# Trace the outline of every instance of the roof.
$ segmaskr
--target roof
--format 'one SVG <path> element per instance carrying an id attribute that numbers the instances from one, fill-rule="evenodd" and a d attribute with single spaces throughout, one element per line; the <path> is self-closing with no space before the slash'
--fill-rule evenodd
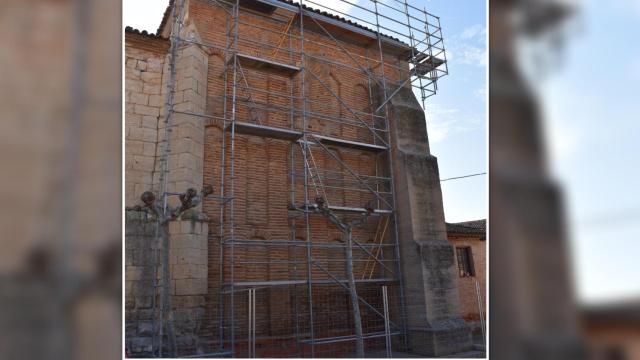
<path id="1" fill-rule="evenodd" d="M 631 300 L 608 303 L 593 305 L 589 305 L 581 307 L 581 313 L 585 321 L 590 324 L 616 324 L 620 325 L 625 324 L 640 324 L 640 298 Z"/>
<path id="2" fill-rule="evenodd" d="M 369 28 L 340 16 L 332 14 L 327 12 L 312 8 L 306 5 L 303 5 L 303 9 L 312 12 L 316 13 L 328 18 L 339 21 L 345 24 L 353 26 L 370 32 L 374 34 L 379 34 L 377 32 Z M 161 34 L 168 21 L 171 12 L 171 8 L 176 0 L 169 0 L 169 3 L 163 15 L 163 17 L 157 31 L 157 34 Z M 276 2 L 299 8 L 301 4 L 288 0 L 273 0 Z M 397 38 L 384 34 L 380 33 L 385 38 L 393 40 L 406 46 L 409 46 L 402 42 Z"/>
<path id="3" fill-rule="evenodd" d="M 171 11 L 171 7 L 173 6 L 174 2 L 174 0 L 169 0 L 169 3 L 166 8 L 164 13 L 160 24 L 156 32 L 157 34 L 161 34 L 163 29 L 167 22 Z"/>
<path id="4" fill-rule="evenodd" d="M 168 39 L 158 34 L 149 33 L 145 30 L 141 31 L 137 29 L 132 28 L 131 26 L 127 26 L 126 28 L 125 26 L 125 33 L 135 34 L 140 35 L 147 37 L 163 40 L 168 40 Z"/>
<path id="5" fill-rule="evenodd" d="M 471 234 L 486 235 L 486 219 L 482 219 L 480 220 L 468 221 L 464 222 L 452 223 L 446 223 L 447 233 L 462 234 Z"/>

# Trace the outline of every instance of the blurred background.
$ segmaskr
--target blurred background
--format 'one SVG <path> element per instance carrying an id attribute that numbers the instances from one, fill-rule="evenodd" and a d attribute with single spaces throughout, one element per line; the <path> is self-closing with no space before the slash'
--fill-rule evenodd
<path id="1" fill-rule="evenodd" d="M 522 0 L 518 1 L 490 1 L 490 113 L 489 117 L 490 187 L 490 352 L 492 357 L 508 359 L 536 358 L 545 359 L 640 359 L 640 286 L 637 254 L 640 250 L 640 193 L 637 186 L 639 144 L 637 140 L 639 110 L 637 84 L 640 48 L 637 44 L 640 2 L 636 0 L 594 1 Z"/>
<path id="2" fill-rule="evenodd" d="M 491 0 L 489 5 L 490 107 L 489 136 L 490 358 L 503 359 L 640 359 L 640 200 L 638 182 L 640 145 L 638 139 L 640 60 L 639 36 L 640 0 Z M 0 126 L 0 184 L 2 247 L 0 257 L 0 359 L 120 358 L 121 351 L 121 167 L 121 3 L 114 0 L 7 0 L 0 3 L 0 107 L 4 113 Z"/>
<path id="3" fill-rule="evenodd" d="M 73 358 L 112 359 L 122 357 L 121 336 L 121 111 L 121 6 L 119 1 L 91 0 L 8 0 L 0 2 L 0 108 L 3 112 L 0 124 L 0 156 L 2 163 L 0 174 L 0 232 L 0 359 L 69 359 Z"/>

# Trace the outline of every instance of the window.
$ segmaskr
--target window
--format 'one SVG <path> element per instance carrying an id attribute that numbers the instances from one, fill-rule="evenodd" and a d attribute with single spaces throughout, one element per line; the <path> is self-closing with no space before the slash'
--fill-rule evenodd
<path id="1" fill-rule="evenodd" d="M 475 276 L 475 272 L 473 264 L 473 260 L 472 256 L 471 247 L 457 247 L 456 250 L 457 258 L 459 273 L 460 277 L 471 277 Z"/>

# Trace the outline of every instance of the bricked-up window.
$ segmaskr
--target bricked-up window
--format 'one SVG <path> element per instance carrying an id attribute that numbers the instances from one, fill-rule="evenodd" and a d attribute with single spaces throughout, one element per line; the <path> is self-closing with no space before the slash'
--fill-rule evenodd
<path id="1" fill-rule="evenodd" d="M 459 273 L 460 277 L 471 277 L 475 276 L 475 272 L 473 262 L 471 247 L 457 247 L 456 250 L 457 258 Z"/>

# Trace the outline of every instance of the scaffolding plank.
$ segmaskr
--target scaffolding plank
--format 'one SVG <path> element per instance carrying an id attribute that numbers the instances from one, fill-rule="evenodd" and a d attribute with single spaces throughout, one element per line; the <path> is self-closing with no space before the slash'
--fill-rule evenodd
<path id="1" fill-rule="evenodd" d="M 235 131 L 238 133 L 257 136 L 272 138 L 291 141 L 295 141 L 302 137 L 302 132 L 294 130 L 269 126 L 250 123 L 242 122 L 235 122 Z M 230 132 L 232 124 L 228 124 L 226 129 Z"/>
<path id="2" fill-rule="evenodd" d="M 328 243 L 316 242 L 309 244 L 305 241 L 276 240 L 227 240 L 223 245 L 228 247 L 232 243 L 236 246 L 288 246 L 305 247 L 310 246 L 314 248 L 343 248 L 346 246 L 342 243 Z M 383 247 L 394 246 L 387 244 L 373 244 L 365 243 L 360 246 L 367 247 L 376 248 L 381 246 Z"/>
<path id="3" fill-rule="evenodd" d="M 366 143 L 348 140 L 337 138 L 321 135 L 314 135 L 315 138 L 328 145 L 333 145 L 352 148 L 357 149 L 378 152 L 387 150 L 387 147 L 380 145 Z"/>
<path id="4" fill-rule="evenodd" d="M 340 342 L 355 341 L 355 335 L 347 335 L 345 336 L 341 336 L 322 338 L 311 339 L 301 340 L 302 343 L 311 344 L 326 344 Z M 388 336 L 383 332 L 378 332 L 376 333 L 364 334 L 363 337 L 365 339 L 378 338 Z M 401 335 L 401 332 L 393 332 L 388 335 L 392 336 Z"/>
<path id="5" fill-rule="evenodd" d="M 300 71 L 300 68 L 295 66 L 271 60 L 263 58 L 253 56 L 245 54 L 238 53 L 237 56 L 239 61 L 244 65 L 251 68 L 260 69 L 268 69 L 268 70 L 286 73 L 292 75 Z M 230 58 L 229 62 L 233 61 L 233 58 Z"/>
<path id="6" fill-rule="evenodd" d="M 238 133 L 279 139 L 291 141 L 298 141 L 303 135 L 301 131 L 294 130 L 283 128 L 257 124 L 244 122 L 236 121 L 235 126 L 235 131 Z M 388 149 L 384 146 L 353 141 L 320 135 L 314 135 L 314 137 L 326 144 L 363 150 L 378 152 Z M 228 124 L 226 130 L 230 132 L 231 124 Z"/>
<path id="7" fill-rule="evenodd" d="M 300 285 L 304 285 L 309 283 L 308 281 L 303 279 L 304 280 L 281 280 L 259 281 L 247 281 L 230 283 L 226 283 L 225 286 L 246 287 L 269 286 L 277 286 Z M 355 282 L 358 283 L 369 283 L 390 282 L 394 282 L 398 279 L 390 278 L 375 278 L 373 279 L 356 279 Z M 331 279 L 321 280 L 320 279 L 311 281 L 312 285 L 335 285 L 337 282 Z M 344 279 L 339 281 L 342 283 L 348 283 L 348 280 Z"/>
<path id="8" fill-rule="evenodd" d="M 208 353 L 199 354 L 187 355 L 182 355 L 179 357 L 184 358 L 201 358 L 222 357 L 227 357 L 234 354 L 230 351 L 218 351 L 220 352 Z"/>
<path id="9" fill-rule="evenodd" d="M 330 205 L 329 208 L 330 209 L 334 211 L 343 212 L 364 213 L 368 211 L 364 208 L 356 207 L 332 206 Z M 374 209 L 374 214 L 389 214 L 393 212 L 391 210 L 381 209 Z"/>
<path id="10" fill-rule="evenodd" d="M 445 60 L 432 56 L 427 56 L 424 60 L 419 63 L 417 63 L 412 71 L 415 75 L 420 76 L 424 76 L 426 75 L 440 66 L 445 63 Z"/>
<path id="11" fill-rule="evenodd" d="M 428 54 L 420 51 L 417 51 L 414 47 L 413 51 L 410 50 L 406 52 L 403 56 L 404 60 L 414 63 L 418 63 L 422 61 L 428 57 Z"/>

